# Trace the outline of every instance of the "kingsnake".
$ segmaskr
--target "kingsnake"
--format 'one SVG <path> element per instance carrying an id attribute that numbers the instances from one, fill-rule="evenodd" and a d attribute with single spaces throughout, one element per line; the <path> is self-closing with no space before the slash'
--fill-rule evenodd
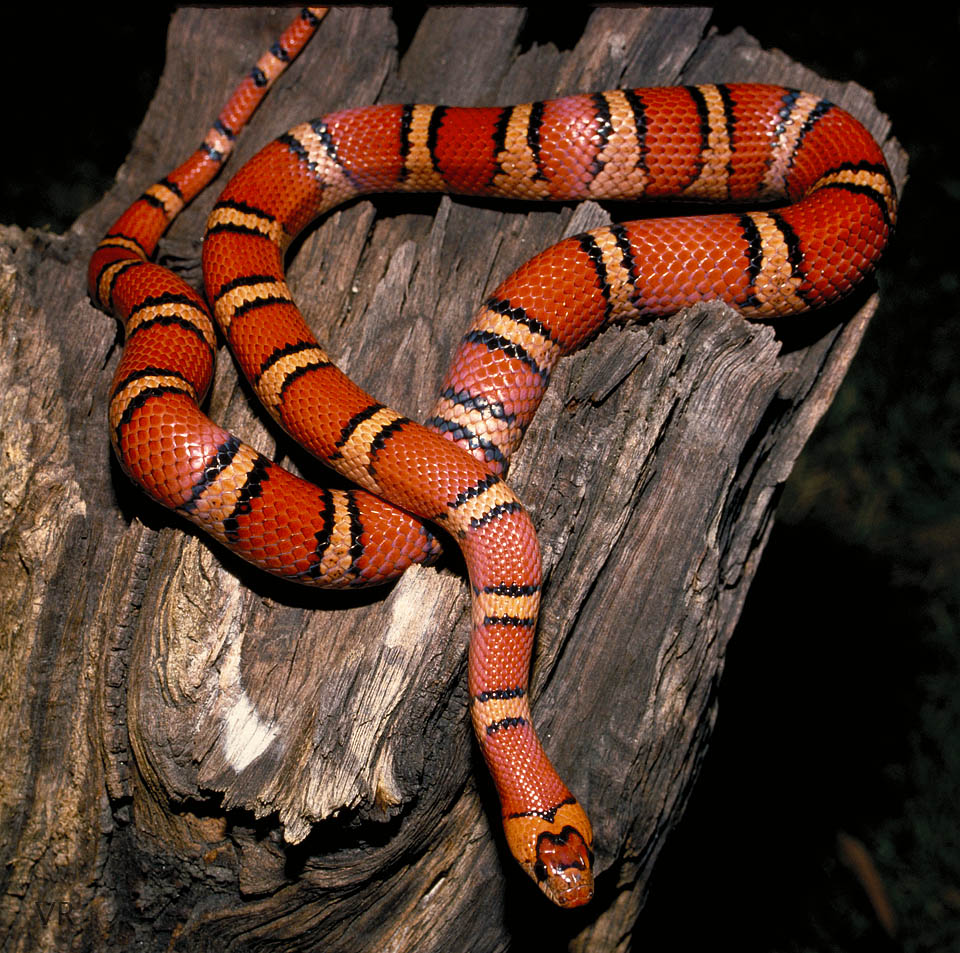
<path id="1" fill-rule="evenodd" d="M 384 582 L 440 553 L 426 519 L 449 531 L 465 554 L 473 600 L 468 682 L 474 730 L 500 795 L 506 838 L 516 859 L 556 904 L 576 907 L 592 897 L 592 831 L 585 813 L 551 766 L 532 729 L 527 697 L 530 657 L 542 583 L 534 526 L 502 477 L 544 392 L 554 364 L 610 323 L 669 313 L 699 301 L 720 298 L 750 317 L 770 317 L 820 307 L 848 293 L 875 265 L 894 225 L 897 195 L 880 149 L 856 119 L 825 100 L 796 90 L 760 85 L 714 85 L 609 91 L 511 107 L 373 106 L 337 112 L 298 126 L 261 150 L 228 184 L 209 217 L 202 254 L 206 296 L 239 362 L 268 411 L 303 445 L 364 489 L 350 492 L 320 489 L 293 476 L 208 420 L 199 409 L 211 379 L 216 338 L 202 296 L 149 258 L 172 219 L 219 171 L 238 133 L 274 79 L 311 37 L 324 10 L 304 10 L 236 91 L 197 153 L 132 204 L 101 241 L 89 265 L 91 299 L 125 323 L 127 343 L 111 389 L 110 434 L 123 468 L 150 496 L 190 519 L 247 560 L 285 578 L 312 585 L 346 587 Z M 378 191 L 427 191 L 531 199 L 675 197 L 716 201 L 786 200 L 777 210 L 649 220 L 608 226 L 562 241 L 522 266 L 490 295 L 459 347 L 432 416 L 422 427 L 365 394 L 333 365 L 302 320 L 284 280 L 284 253 L 294 237 L 317 216 L 358 195 Z"/>

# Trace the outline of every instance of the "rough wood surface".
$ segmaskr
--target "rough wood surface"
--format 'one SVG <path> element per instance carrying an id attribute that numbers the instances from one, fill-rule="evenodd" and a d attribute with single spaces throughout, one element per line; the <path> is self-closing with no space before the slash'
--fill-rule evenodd
<path id="1" fill-rule="evenodd" d="M 542 947 L 603 950 L 625 949 L 654 860 L 683 807 L 709 740 L 724 653 L 766 540 L 778 495 L 803 444 L 835 393 L 876 304 L 869 291 L 824 315 L 767 326 L 712 306 L 642 327 L 612 330 L 559 368 L 510 474 L 538 525 L 547 576 L 532 685 L 536 721 L 557 767 L 591 812 L 597 835 L 598 898 L 586 911 L 558 916 L 515 869 L 502 844 L 495 797 L 469 733 L 464 684 L 469 599 L 458 558 L 409 574 L 394 588 L 347 595 L 306 590 L 263 577 L 143 498 L 111 459 L 105 424 L 106 393 L 120 350 L 115 321 L 93 309 L 85 295 L 85 264 L 97 240 L 121 210 L 194 147 L 240 75 L 289 20 L 288 9 L 186 10 L 174 16 L 164 77 L 117 184 L 66 236 L 0 232 L 0 448 L 0 644 L 5 658 L 0 683 L 0 807 L 5 883 L 0 905 L 3 950 L 499 950 L 518 944 L 536 922 Z M 862 88 L 825 82 L 738 31 L 726 37 L 706 32 L 707 10 L 596 9 L 574 50 L 518 46 L 522 8 L 430 9 L 401 59 L 388 9 L 336 8 L 245 132 L 231 169 L 297 121 L 341 107 L 396 100 L 486 105 L 616 86 L 731 80 L 778 81 L 827 95 L 855 113 L 883 143 L 890 130 Z M 482 296 L 537 249 L 604 219 L 603 209 L 388 197 L 350 204 L 313 228 L 294 251 L 289 278 L 303 310 L 344 370 L 381 400 L 415 417 L 426 415 L 447 359 Z M 321 481 L 330 476 L 278 435 L 223 352 L 208 413 L 259 448 Z M 180 217 L 161 246 L 164 261 L 196 278 L 203 222 L 219 190 L 214 186 Z M 890 140 L 887 154 L 902 185 L 906 160 Z"/>

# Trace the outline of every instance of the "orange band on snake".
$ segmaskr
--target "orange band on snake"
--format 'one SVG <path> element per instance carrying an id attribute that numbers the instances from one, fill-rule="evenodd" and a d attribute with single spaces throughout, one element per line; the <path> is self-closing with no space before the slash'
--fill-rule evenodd
<path id="1" fill-rule="evenodd" d="M 536 531 L 502 476 L 542 397 L 555 362 L 611 323 L 670 313 L 696 302 L 720 298 L 750 317 L 772 317 L 823 306 L 844 296 L 872 270 L 894 226 L 897 196 L 880 148 L 856 120 L 824 99 L 781 87 L 734 84 L 610 91 L 512 107 L 375 106 L 342 111 L 296 127 L 260 151 L 229 183 L 210 215 L 202 254 L 207 299 L 245 374 L 270 413 L 309 450 L 364 489 L 349 493 L 319 489 L 293 477 L 206 419 L 198 408 L 211 378 L 214 335 L 202 299 L 173 275 L 147 262 L 167 224 L 215 173 L 245 117 L 221 119 L 204 148 L 126 211 L 90 261 L 90 295 L 125 321 L 128 342 L 112 388 L 110 429 L 122 466 L 152 497 L 182 513 L 251 562 L 287 578 L 326 587 L 383 582 L 440 552 L 428 522 L 447 529 L 465 553 L 473 599 L 468 685 L 475 733 L 500 795 L 506 839 L 514 856 L 556 904 L 577 907 L 592 896 L 592 832 L 586 814 L 551 766 L 532 728 L 528 698 L 530 659 L 540 597 L 541 573 Z M 640 221 L 608 226 L 562 241 L 523 265 L 486 300 L 456 353 L 432 417 L 422 426 L 373 400 L 336 368 L 303 321 L 284 279 L 284 252 L 294 237 L 319 215 L 358 195 L 386 191 L 438 191 L 523 199 L 642 198 L 789 202 L 775 210 Z M 280 40 L 281 62 L 292 58 L 313 31 L 319 11 L 305 12 Z"/>

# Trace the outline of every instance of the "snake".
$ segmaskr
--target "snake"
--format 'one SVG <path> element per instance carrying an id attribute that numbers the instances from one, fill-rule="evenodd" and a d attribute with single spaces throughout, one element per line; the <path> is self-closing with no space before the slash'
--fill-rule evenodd
<path id="1" fill-rule="evenodd" d="M 722 300 L 748 318 L 769 318 L 821 308 L 844 297 L 873 272 L 896 222 L 897 191 L 879 145 L 853 116 L 820 96 L 768 84 L 713 84 L 614 90 L 511 106 L 371 105 L 337 111 L 297 126 L 267 145 L 232 177 L 209 215 L 202 251 L 204 296 L 150 259 L 171 220 L 220 172 L 239 132 L 274 81 L 308 42 L 325 10 L 303 10 L 237 88 L 202 143 L 186 162 L 143 193 L 111 227 L 91 257 L 87 281 L 93 303 L 123 321 L 126 341 L 109 396 L 109 431 L 121 467 L 145 492 L 260 568 L 301 584 L 345 588 L 389 582 L 413 564 L 434 562 L 441 550 L 440 527 L 464 552 L 472 600 L 468 684 L 473 730 L 498 792 L 506 843 L 520 865 L 558 907 L 581 907 L 594 895 L 594 837 L 586 812 L 555 771 L 533 729 L 528 674 L 543 580 L 537 535 L 528 513 L 503 478 L 560 357 L 576 350 L 610 324 L 665 316 L 701 301 Z M 760 211 L 723 211 L 612 224 L 564 240 L 523 264 L 484 301 L 458 347 L 430 417 L 422 425 L 374 400 L 336 367 L 306 324 L 285 281 L 284 254 L 299 232 L 334 207 L 370 193 L 426 191 L 529 200 L 672 198 L 760 206 Z M 200 409 L 211 380 L 216 339 L 211 312 L 260 401 L 290 435 L 357 486 L 349 491 L 321 488 L 296 477 L 208 419 Z"/>

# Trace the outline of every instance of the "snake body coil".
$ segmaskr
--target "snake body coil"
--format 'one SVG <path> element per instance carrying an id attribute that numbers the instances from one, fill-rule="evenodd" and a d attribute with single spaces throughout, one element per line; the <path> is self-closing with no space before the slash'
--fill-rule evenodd
<path id="1" fill-rule="evenodd" d="M 748 316 L 769 317 L 820 307 L 844 296 L 872 270 L 895 224 L 896 192 L 879 147 L 856 120 L 824 99 L 781 87 L 739 84 L 610 91 L 512 107 L 374 106 L 338 112 L 296 127 L 263 149 L 230 181 L 209 218 L 202 255 L 207 299 L 245 374 L 268 410 L 305 447 L 364 489 L 348 493 L 319 489 L 292 476 L 208 420 L 198 408 L 211 380 L 215 336 L 202 297 L 149 259 L 171 219 L 215 174 L 253 107 L 239 89 L 202 149 L 130 207 L 101 242 L 90 264 L 90 295 L 124 321 L 128 340 L 112 389 L 109 427 L 124 470 L 153 498 L 183 514 L 248 560 L 287 579 L 324 586 L 355 586 L 385 581 L 440 551 L 426 520 L 447 529 L 465 552 L 473 598 L 469 680 L 473 726 L 500 796 L 507 841 L 516 858 L 553 901 L 575 907 L 592 896 L 592 833 L 586 814 L 555 772 L 534 734 L 527 700 L 530 658 L 540 595 L 540 558 L 534 527 L 502 476 L 543 395 L 555 362 L 613 322 L 667 314 L 699 301 L 722 299 Z M 483 305 L 453 360 L 435 410 L 425 427 L 376 402 L 337 370 L 306 326 L 284 281 L 284 254 L 292 239 L 317 216 L 358 195 L 386 191 L 435 191 L 529 199 L 673 197 L 717 201 L 775 200 L 790 203 L 775 210 L 638 221 L 601 228 L 549 247 L 508 278 Z M 259 67 L 268 78 L 294 56 L 313 32 L 319 11 L 305 11 Z"/>

